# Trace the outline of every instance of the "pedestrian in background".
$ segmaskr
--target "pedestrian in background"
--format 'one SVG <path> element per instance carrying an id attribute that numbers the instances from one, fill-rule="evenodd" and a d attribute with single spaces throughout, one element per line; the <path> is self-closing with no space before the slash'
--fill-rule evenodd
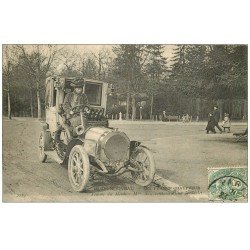
<path id="1" fill-rule="evenodd" d="M 216 126 L 219 130 L 221 134 L 222 133 L 222 129 L 219 125 L 218 123 L 219 123 L 220 116 L 220 112 L 218 111 L 218 107 L 216 106 L 214 106 L 213 116 L 215 121 L 215 128 Z"/>
<path id="2" fill-rule="evenodd" d="M 208 123 L 206 129 L 208 135 L 210 130 L 212 132 L 215 134 L 216 133 L 215 128 L 215 121 L 214 117 L 212 113 L 209 113 L 208 119 Z"/>
<path id="3" fill-rule="evenodd" d="M 162 121 L 166 121 L 167 120 L 166 111 L 163 111 L 162 117 Z"/>
<path id="4" fill-rule="evenodd" d="M 231 122 L 230 117 L 228 113 L 225 113 L 224 115 L 224 119 L 222 123 L 222 127 L 224 128 L 224 133 L 227 128 L 228 130 L 228 134 L 230 132 Z"/>

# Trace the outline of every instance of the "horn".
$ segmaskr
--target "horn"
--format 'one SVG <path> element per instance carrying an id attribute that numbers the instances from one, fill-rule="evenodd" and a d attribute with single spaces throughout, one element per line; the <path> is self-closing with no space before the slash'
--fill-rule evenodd
<path id="1" fill-rule="evenodd" d="M 76 131 L 77 135 L 82 135 L 84 133 L 85 129 L 83 125 L 80 125 L 76 127 Z"/>

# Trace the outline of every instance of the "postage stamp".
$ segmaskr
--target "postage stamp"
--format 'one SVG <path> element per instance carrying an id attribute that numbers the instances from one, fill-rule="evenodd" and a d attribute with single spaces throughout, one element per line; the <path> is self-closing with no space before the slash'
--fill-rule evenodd
<path id="1" fill-rule="evenodd" d="M 208 168 L 208 182 L 209 200 L 214 201 L 247 201 L 248 192 L 247 177 L 247 167 L 227 167 L 225 168 Z"/>

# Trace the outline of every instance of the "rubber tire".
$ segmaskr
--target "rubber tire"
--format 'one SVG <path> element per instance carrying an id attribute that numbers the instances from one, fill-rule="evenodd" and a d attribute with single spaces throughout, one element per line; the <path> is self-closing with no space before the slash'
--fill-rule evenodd
<path id="1" fill-rule="evenodd" d="M 136 153 L 136 151 L 140 151 L 145 153 L 146 154 L 148 158 L 150 163 L 149 174 L 149 178 L 146 180 L 144 180 L 136 178 L 136 174 L 133 172 L 131 172 L 132 177 L 135 183 L 141 186 L 147 186 L 151 184 L 154 179 L 156 167 L 155 168 L 155 163 L 154 158 L 152 153 L 149 149 L 145 147 L 140 146 L 136 148 L 134 153 Z"/>
<path id="2" fill-rule="evenodd" d="M 70 183 L 74 191 L 78 192 L 82 192 L 84 191 L 89 180 L 90 172 L 90 168 L 89 159 L 88 155 L 82 145 L 75 145 L 71 150 L 69 157 L 68 164 L 68 174 Z M 83 172 L 82 183 L 78 186 L 74 183 L 72 175 L 72 163 L 71 165 L 73 154 L 76 152 L 80 153 L 81 157 L 83 160 L 83 167 L 84 171 Z"/>
<path id="3" fill-rule="evenodd" d="M 44 131 L 41 131 L 39 137 L 38 145 L 39 147 L 40 145 L 41 136 L 43 139 L 43 150 L 42 154 L 41 151 L 40 146 L 39 149 L 39 161 L 43 163 L 46 161 L 47 157 L 47 156 L 44 152 L 44 148 L 46 143 L 45 140 L 46 140 L 45 133 Z"/>

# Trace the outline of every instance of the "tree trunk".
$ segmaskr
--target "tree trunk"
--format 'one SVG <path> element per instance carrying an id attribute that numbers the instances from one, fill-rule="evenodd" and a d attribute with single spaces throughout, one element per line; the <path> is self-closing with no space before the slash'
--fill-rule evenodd
<path id="1" fill-rule="evenodd" d="M 130 95 L 129 90 L 127 94 L 126 109 L 126 120 L 129 120 L 129 114 L 130 100 Z"/>
<path id="2" fill-rule="evenodd" d="M 101 77 L 101 72 L 102 68 L 101 61 L 99 61 L 98 75 L 100 81 Z M 100 60 L 100 59 L 99 58 L 99 60 Z"/>
<path id="3" fill-rule="evenodd" d="M 12 118 L 11 115 L 11 108 L 10 95 L 10 90 L 8 90 L 8 118 L 11 119 Z"/>
<path id="4" fill-rule="evenodd" d="M 33 96 L 31 91 L 30 94 L 30 105 L 31 117 L 33 118 L 34 117 L 34 113 L 33 102 Z"/>
<path id="5" fill-rule="evenodd" d="M 136 118 L 136 104 L 135 95 L 133 95 L 132 98 L 132 120 L 135 120 Z"/>
<path id="6" fill-rule="evenodd" d="M 223 119 L 223 100 L 221 99 L 220 98 L 217 102 L 219 113 L 220 111 L 220 119 Z"/>
<path id="7" fill-rule="evenodd" d="M 229 112 L 232 117 L 233 113 L 232 115 L 233 112 L 233 101 L 231 98 L 229 101 Z"/>
<path id="8" fill-rule="evenodd" d="M 41 119 L 41 103 L 39 89 L 37 92 L 37 98 L 38 112 L 38 119 Z"/>
<path id="9" fill-rule="evenodd" d="M 153 119 L 153 109 L 154 99 L 154 95 L 152 94 L 151 98 L 151 102 L 150 115 L 150 119 Z"/>
<path id="10" fill-rule="evenodd" d="M 247 110 L 248 106 L 247 103 L 247 99 L 244 99 L 244 104 L 243 111 L 243 115 L 246 120 L 247 117 Z"/>
<path id="11" fill-rule="evenodd" d="M 200 98 L 196 98 L 196 116 L 200 117 L 200 107 L 201 99 Z"/>

